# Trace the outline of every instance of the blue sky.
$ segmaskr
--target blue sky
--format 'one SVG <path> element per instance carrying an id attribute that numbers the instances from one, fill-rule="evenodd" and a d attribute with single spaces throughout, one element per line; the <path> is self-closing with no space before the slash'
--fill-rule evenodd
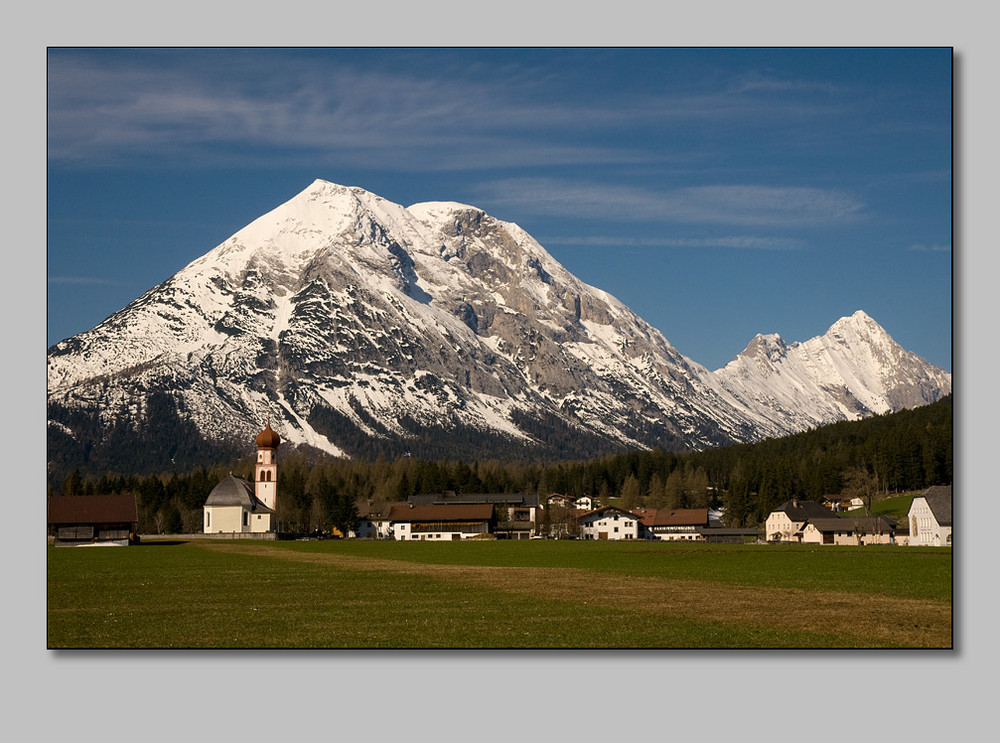
<path id="1" fill-rule="evenodd" d="M 85 331 L 318 178 L 364 188 L 403 205 L 430 200 L 464 201 L 522 226 L 576 276 L 617 296 L 667 337 L 680 352 L 712 369 L 726 364 L 757 333 L 779 333 L 788 343 L 821 334 L 837 319 L 863 308 L 903 346 L 945 369 L 952 370 L 952 54 L 949 48 L 377 49 L 50 49 L 47 56 L 47 343 Z"/>

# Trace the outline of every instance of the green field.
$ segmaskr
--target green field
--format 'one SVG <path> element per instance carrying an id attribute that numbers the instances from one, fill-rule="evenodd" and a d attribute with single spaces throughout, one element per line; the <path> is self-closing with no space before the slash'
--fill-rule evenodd
<path id="1" fill-rule="evenodd" d="M 428 543 L 357 541 L 250 542 L 195 540 L 182 542 L 150 541 L 129 548 L 48 548 L 48 648 L 545 648 L 952 648 L 952 551 L 944 548 L 676 544 L 649 542 L 503 541 Z"/>

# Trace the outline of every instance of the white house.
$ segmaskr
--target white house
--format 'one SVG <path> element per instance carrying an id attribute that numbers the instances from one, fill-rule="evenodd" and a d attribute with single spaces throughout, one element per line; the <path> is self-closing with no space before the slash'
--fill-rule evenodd
<path id="1" fill-rule="evenodd" d="M 573 507 L 574 498 L 572 496 L 558 493 L 554 493 L 547 496 L 545 500 L 545 507 L 564 507 L 568 508 Z"/>
<path id="2" fill-rule="evenodd" d="M 614 506 L 607 506 L 582 514 L 579 519 L 580 538 L 592 540 L 624 540 L 640 538 L 643 526 L 638 515 Z"/>
<path id="3" fill-rule="evenodd" d="M 393 539 L 392 527 L 389 517 L 390 510 L 396 506 L 406 505 L 405 501 L 390 502 L 379 504 L 373 504 L 367 501 L 357 503 L 358 524 L 350 536 L 365 539 Z"/>
<path id="4" fill-rule="evenodd" d="M 908 513 L 909 527 L 909 546 L 952 546 L 952 486 L 932 486 L 913 499 Z"/>
<path id="5" fill-rule="evenodd" d="M 765 534 L 767 542 L 778 541 L 790 541 L 799 542 L 802 538 L 801 530 L 808 519 L 830 517 L 830 510 L 822 505 L 812 501 L 801 501 L 794 499 L 783 504 L 769 514 L 765 523 Z"/>
<path id="6" fill-rule="evenodd" d="M 573 502 L 573 507 L 579 510 L 591 510 L 595 508 L 595 499 L 587 495 L 576 498 Z"/>

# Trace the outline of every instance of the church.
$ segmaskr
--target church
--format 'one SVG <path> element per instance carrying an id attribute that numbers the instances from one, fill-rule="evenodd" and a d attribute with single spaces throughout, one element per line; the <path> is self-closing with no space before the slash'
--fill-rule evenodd
<path id="1" fill-rule="evenodd" d="M 265 533 L 278 531 L 276 505 L 277 491 L 277 450 L 281 440 L 268 421 L 266 428 L 256 436 L 257 453 L 254 482 L 250 483 L 231 474 L 219 483 L 210 493 L 204 505 L 204 534 L 229 533 Z"/>

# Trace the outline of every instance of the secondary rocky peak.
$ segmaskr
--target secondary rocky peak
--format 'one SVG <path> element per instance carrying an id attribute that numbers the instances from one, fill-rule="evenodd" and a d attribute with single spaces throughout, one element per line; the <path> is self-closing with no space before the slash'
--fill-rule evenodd
<path id="1" fill-rule="evenodd" d="M 750 342 L 741 354 L 750 357 L 761 357 L 766 358 L 772 361 L 776 361 L 785 355 L 787 348 L 786 344 L 779 334 L 757 334 Z"/>

